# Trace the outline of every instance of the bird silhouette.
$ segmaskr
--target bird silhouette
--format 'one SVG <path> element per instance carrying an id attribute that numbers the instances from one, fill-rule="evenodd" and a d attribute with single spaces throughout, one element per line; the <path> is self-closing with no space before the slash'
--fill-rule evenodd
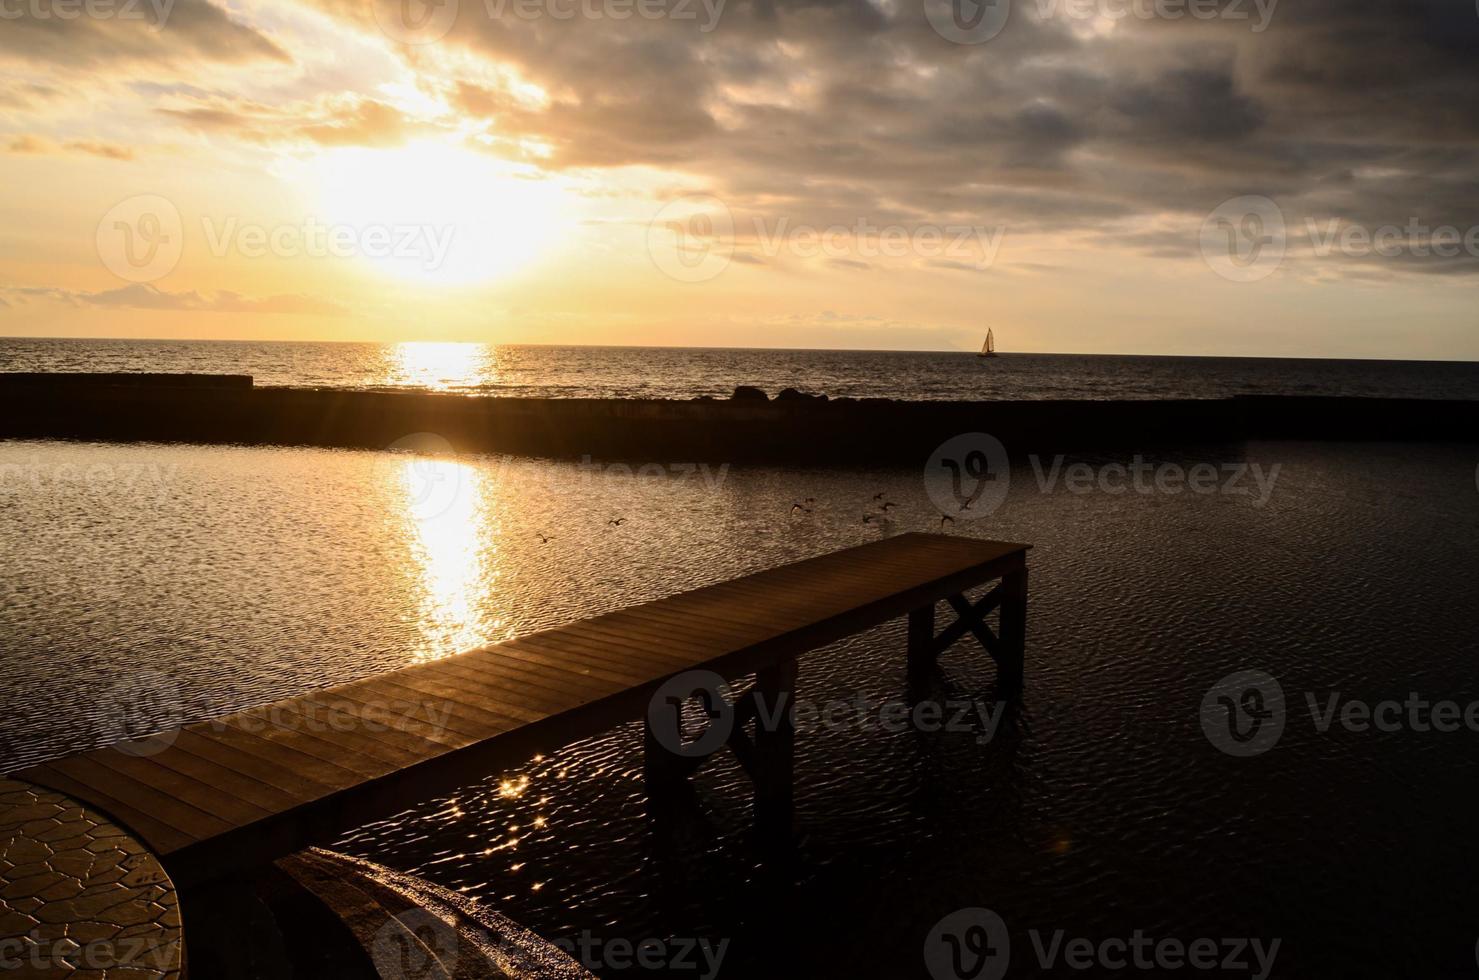
<path id="1" fill-rule="evenodd" d="M 608 526 L 621 526 L 626 520 L 624 517 L 618 517 L 608 521 Z"/>
<path id="2" fill-rule="evenodd" d="M 536 532 L 536 535 L 539 539 L 542 544 L 547 543 L 551 538 L 543 532 Z"/>
<path id="3" fill-rule="evenodd" d="M 876 515 L 868 514 L 864 514 L 862 517 L 862 523 L 867 524 L 872 523 Z"/>
<path id="4" fill-rule="evenodd" d="M 874 495 L 873 499 L 875 502 L 879 502 L 883 501 L 886 495 L 883 491 Z"/>
<path id="5" fill-rule="evenodd" d="M 886 514 L 890 508 L 898 506 L 896 503 L 890 502 L 883 502 L 881 509 Z"/>

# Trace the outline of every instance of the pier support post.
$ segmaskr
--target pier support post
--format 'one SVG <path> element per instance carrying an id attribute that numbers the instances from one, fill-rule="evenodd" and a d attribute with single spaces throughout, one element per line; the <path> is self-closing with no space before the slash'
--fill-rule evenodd
<path id="1" fill-rule="evenodd" d="M 656 798 L 669 794 L 676 784 L 682 781 L 682 772 L 676 756 L 666 748 L 657 736 L 650 717 L 644 722 L 644 781 L 649 797 Z"/>
<path id="2" fill-rule="evenodd" d="M 755 789 L 755 815 L 757 827 L 764 836 L 790 835 L 793 825 L 794 797 L 794 698 L 798 664 L 793 656 L 758 671 L 754 692 L 756 708 L 752 777 Z"/>
<path id="3" fill-rule="evenodd" d="M 664 704 L 651 704 L 644 720 L 644 782 L 650 798 L 667 797 L 688 789 L 687 777 L 702 764 L 704 758 L 712 749 L 705 750 L 700 746 L 685 746 L 681 712 L 683 698 L 668 698 Z"/>
<path id="4" fill-rule="evenodd" d="M 1002 602 L 1000 614 L 1000 642 L 996 658 L 1002 687 L 1011 692 L 1019 692 L 1023 689 L 1029 574 L 1025 565 L 1004 576 L 1002 580 Z"/>
<path id="5" fill-rule="evenodd" d="M 644 778 L 650 801 L 659 809 L 674 797 L 692 794 L 688 778 L 715 752 L 727 745 L 754 783 L 756 821 L 762 831 L 789 834 L 792 827 L 794 788 L 794 698 L 798 663 L 792 655 L 757 670 L 755 684 L 729 704 L 708 704 L 715 726 L 693 744 L 682 745 L 681 700 L 648 712 L 644 728 Z"/>
<path id="6" fill-rule="evenodd" d="M 935 646 L 935 602 L 918 608 L 908 613 L 907 630 L 907 645 L 908 667 L 910 671 L 926 670 L 934 664 L 936 655 Z"/>

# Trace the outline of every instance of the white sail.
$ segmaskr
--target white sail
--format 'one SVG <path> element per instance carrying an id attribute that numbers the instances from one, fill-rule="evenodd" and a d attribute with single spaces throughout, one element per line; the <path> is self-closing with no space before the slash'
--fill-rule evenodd
<path id="1" fill-rule="evenodd" d="M 981 352 L 983 354 L 989 354 L 994 353 L 994 336 L 992 330 L 989 328 Z"/>

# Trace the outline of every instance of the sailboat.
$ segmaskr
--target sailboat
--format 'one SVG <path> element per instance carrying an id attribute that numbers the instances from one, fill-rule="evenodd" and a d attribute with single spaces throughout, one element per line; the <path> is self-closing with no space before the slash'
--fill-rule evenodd
<path id="1" fill-rule="evenodd" d="M 995 349 L 993 330 L 988 329 L 982 348 L 977 356 L 985 358 L 997 356 Z"/>

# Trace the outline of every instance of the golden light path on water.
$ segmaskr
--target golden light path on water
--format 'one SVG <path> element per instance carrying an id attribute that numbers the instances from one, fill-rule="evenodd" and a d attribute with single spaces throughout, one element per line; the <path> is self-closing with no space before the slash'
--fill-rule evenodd
<path id="1" fill-rule="evenodd" d="M 483 469 L 446 457 L 418 456 L 399 461 L 400 522 L 419 579 L 421 644 L 413 653 L 414 663 L 437 659 L 498 639 L 507 620 L 502 616 L 487 620 L 485 610 L 501 607 L 496 597 L 502 575 L 501 522 L 495 517 L 493 496 L 497 491 L 497 481 Z"/>
<path id="2" fill-rule="evenodd" d="M 496 595 L 502 574 L 501 522 L 495 517 L 498 481 L 483 468 L 456 460 L 449 445 L 431 435 L 406 447 L 416 455 L 399 461 L 395 476 L 399 484 L 395 509 L 419 578 L 421 643 L 413 652 L 414 663 L 437 659 L 501 638 L 506 616 L 486 620 L 486 610 L 501 608 Z M 434 342 L 402 342 L 388 349 L 387 380 L 437 390 L 471 387 L 493 379 L 497 370 L 490 346 L 478 343 Z"/>
<path id="3" fill-rule="evenodd" d="M 417 341 L 399 343 L 388 349 L 386 370 L 387 382 L 399 385 L 410 385 L 433 390 L 445 390 L 473 387 L 494 382 L 499 374 L 494 348 L 482 343 Z"/>

